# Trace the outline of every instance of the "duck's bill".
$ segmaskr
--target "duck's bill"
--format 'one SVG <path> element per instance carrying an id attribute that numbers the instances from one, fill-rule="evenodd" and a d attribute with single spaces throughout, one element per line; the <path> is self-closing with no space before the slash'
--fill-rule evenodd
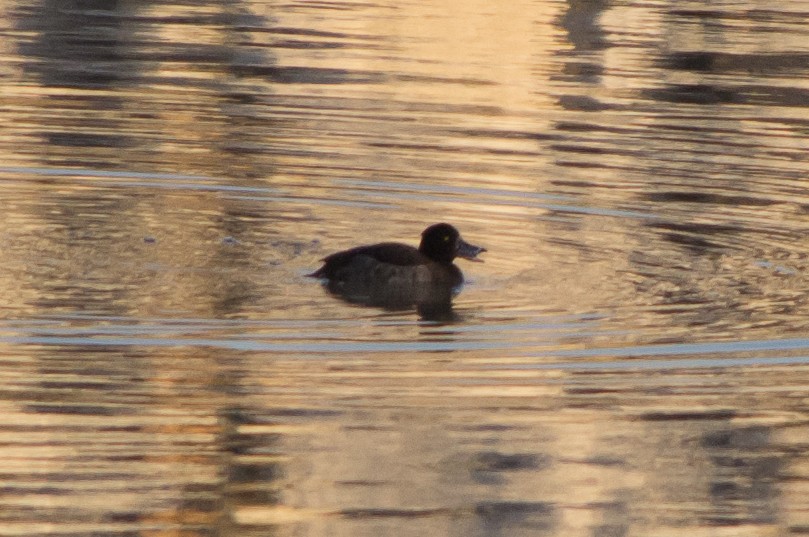
<path id="1" fill-rule="evenodd" d="M 459 238 L 458 243 L 457 256 L 470 261 L 477 262 L 483 262 L 483 260 L 478 258 L 477 256 L 482 253 L 487 251 L 485 248 L 472 245 L 460 239 Z"/>

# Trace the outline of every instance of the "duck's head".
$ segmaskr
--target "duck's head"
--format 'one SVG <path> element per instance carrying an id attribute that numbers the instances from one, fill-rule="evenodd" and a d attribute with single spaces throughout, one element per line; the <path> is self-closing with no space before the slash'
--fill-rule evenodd
<path id="1" fill-rule="evenodd" d="M 463 240 L 456 228 L 449 224 L 441 223 L 432 225 L 423 231 L 419 251 L 433 261 L 441 263 L 451 263 L 457 256 L 471 261 L 482 262 L 476 257 L 487 249 L 472 245 Z"/>

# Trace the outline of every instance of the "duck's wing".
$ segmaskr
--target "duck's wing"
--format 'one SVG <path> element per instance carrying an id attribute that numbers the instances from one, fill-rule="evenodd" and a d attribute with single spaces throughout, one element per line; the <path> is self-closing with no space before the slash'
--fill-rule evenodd
<path id="1" fill-rule="evenodd" d="M 368 256 L 382 263 L 401 266 L 407 266 L 423 264 L 428 261 L 417 249 L 411 246 L 399 243 L 390 242 L 355 248 L 356 254 Z"/>
<path id="2" fill-rule="evenodd" d="M 416 248 L 400 243 L 389 242 L 357 247 L 332 254 L 323 259 L 324 265 L 309 276 L 320 278 L 332 278 L 342 269 L 353 263 L 359 258 L 371 259 L 377 262 L 398 266 L 409 266 L 423 264 L 428 261 Z"/>

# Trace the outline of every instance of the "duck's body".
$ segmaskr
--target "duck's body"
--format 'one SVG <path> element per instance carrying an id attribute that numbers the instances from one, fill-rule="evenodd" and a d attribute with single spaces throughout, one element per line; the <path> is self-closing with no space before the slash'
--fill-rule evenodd
<path id="1" fill-rule="evenodd" d="M 464 242 L 455 228 L 447 224 L 437 224 L 425 229 L 419 249 L 400 243 L 389 242 L 357 247 L 330 255 L 324 259 L 324 265 L 309 276 L 328 279 L 328 289 L 350 300 L 394 307 L 430 303 L 448 302 L 463 282 L 463 274 L 453 262 L 456 255 L 472 260 L 485 249 Z"/>

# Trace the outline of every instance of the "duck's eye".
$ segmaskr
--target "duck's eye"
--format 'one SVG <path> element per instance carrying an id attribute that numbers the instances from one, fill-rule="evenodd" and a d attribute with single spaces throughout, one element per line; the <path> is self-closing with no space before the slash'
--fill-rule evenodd
<path id="1" fill-rule="evenodd" d="M 446 235 L 442 237 L 444 242 L 449 242 L 450 240 L 450 236 Z"/>

